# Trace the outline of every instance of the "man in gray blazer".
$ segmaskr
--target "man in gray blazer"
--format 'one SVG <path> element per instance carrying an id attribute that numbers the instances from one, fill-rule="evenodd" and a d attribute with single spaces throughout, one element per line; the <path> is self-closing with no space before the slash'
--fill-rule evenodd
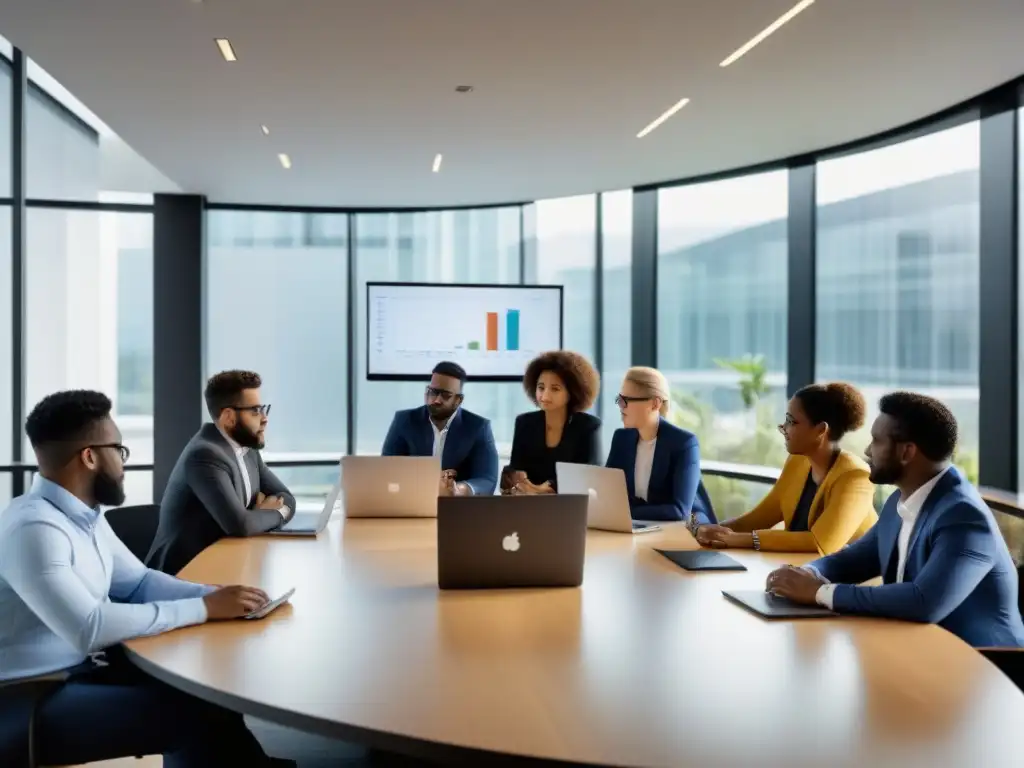
<path id="1" fill-rule="evenodd" d="M 264 433 L 271 407 L 260 400 L 261 377 L 254 372 L 232 370 L 216 374 L 208 382 L 205 391 L 207 409 L 214 422 L 205 424 L 184 449 L 170 476 L 161 502 L 159 524 L 145 564 L 152 568 L 174 575 L 203 550 L 223 537 L 247 537 L 275 529 L 291 519 L 295 509 L 295 498 L 265 464 L 258 451 L 264 447 Z"/>

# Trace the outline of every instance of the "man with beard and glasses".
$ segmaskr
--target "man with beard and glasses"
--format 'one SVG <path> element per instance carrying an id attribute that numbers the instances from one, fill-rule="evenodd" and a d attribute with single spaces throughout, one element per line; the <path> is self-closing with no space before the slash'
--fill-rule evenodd
<path id="1" fill-rule="evenodd" d="M 382 450 L 383 456 L 438 456 L 441 460 L 442 473 L 439 479 L 439 495 L 494 495 L 498 477 L 498 456 L 489 420 L 463 409 L 463 386 L 467 377 L 465 370 L 454 362 L 442 362 L 435 366 L 425 392 L 425 404 L 421 407 L 397 412 L 387 433 Z"/>
<path id="2" fill-rule="evenodd" d="M 140 755 L 163 754 L 165 767 L 241 764 L 259 766 L 294 764 L 268 758 L 239 715 L 191 697 L 144 675 L 115 648 L 123 641 L 214 620 L 237 619 L 267 603 L 263 590 L 240 586 L 216 587 L 190 583 L 146 568 L 115 535 L 100 508 L 124 503 L 124 463 L 130 453 L 110 415 L 111 401 L 98 391 L 66 391 L 47 396 L 29 414 L 25 427 L 40 466 L 30 492 L 14 500 L 0 516 L 0 618 L 0 694 L 0 765 L 68 765 Z M 45 675 L 54 676 L 50 693 L 38 701 L 25 681 Z M 31 748 L 29 723 L 34 708 Z"/>
<path id="3" fill-rule="evenodd" d="M 766 584 L 769 592 L 809 606 L 816 603 L 837 612 L 937 624 L 975 647 L 1024 647 L 1024 626 L 1018 606 L 1018 575 L 992 513 L 973 486 L 951 462 L 957 443 L 957 422 L 946 406 L 933 398 L 909 392 L 895 392 L 882 397 L 866 454 L 872 483 L 896 485 L 897 489 L 886 502 L 876 524 L 860 540 L 837 552 L 800 568 L 787 566 L 771 573 Z M 857 586 L 881 575 L 881 586 Z"/>
<path id="4" fill-rule="evenodd" d="M 263 461 L 259 452 L 263 447 L 270 405 L 262 403 L 260 395 L 261 377 L 254 372 L 231 370 L 216 374 L 208 382 L 204 393 L 207 408 L 213 422 L 205 424 L 184 449 L 169 477 L 160 506 L 160 519 L 154 541 L 146 560 L 148 565 L 168 573 L 177 573 L 203 550 L 224 537 L 249 537 L 278 528 L 292 518 L 296 506 L 294 497 Z"/>

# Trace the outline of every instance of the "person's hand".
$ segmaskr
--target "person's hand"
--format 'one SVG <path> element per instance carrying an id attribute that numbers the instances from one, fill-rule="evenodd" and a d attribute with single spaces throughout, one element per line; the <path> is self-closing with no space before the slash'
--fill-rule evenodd
<path id="1" fill-rule="evenodd" d="M 255 508 L 259 509 L 280 511 L 284 503 L 283 497 L 277 496 L 265 496 L 262 492 L 258 492 L 256 499 Z"/>
<path id="2" fill-rule="evenodd" d="M 269 597 L 263 590 L 253 587 L 234 585 L 219 588 L 203 597 L 208 617 L 210 621 L 237 619 L 257 610 L 269 602 Z"/>
<path id="3" fill-rule="evenodd" d="M 729 528 L 715 524 L 700 525 L 697 529 L 695 537 L 698 543 L 704 547 L 725 547 L 727 538 L 733 531 Z"/>
<path id="4" fill-rule="evenodd" d="M 503 493 L 508 494 L 513 493 L 516 486 L 521 482 L 527 479 L 526 473 L 522 471 L 518 471 L 506 469 L 503 474 L 501 480 L 501 488 Z"/>
<path id="5" fill-rule="evenodd" d="M 772 572 L 768 577 L 766 584 L 766 591 L 794 602 L 805 605 L 817 605 L 816 598 L 819 587 L 827 583 L 810 570 L 787 565 Z"/>
<path id="6" fill-rule="evenodd" d="M 549 481 L 539 484 L 535 484 L 524 478 L 514 486 L 513 491 L 514 495 L 541 495 L 554 493 L 554 490 Z"/>
<path id="7" fill-rule="evenodd" d="M 472 491 L 468 483 L 462 482 L 454 482 L 453 487 L 453 496 L 467 496 L 472 495 Z"/>
<path id="8" fill-rule="evenodd" d="M 439 479 L 438 496 L 451 496 L 455 495 L 455 484 L 456 470 L 443 470 Z"/>

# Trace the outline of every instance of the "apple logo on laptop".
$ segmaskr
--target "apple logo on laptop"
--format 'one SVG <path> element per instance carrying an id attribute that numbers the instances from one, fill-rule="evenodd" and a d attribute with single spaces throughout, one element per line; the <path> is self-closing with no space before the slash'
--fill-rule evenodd
<path id="1" fill-rule="evenodd" d="M 502 546 L 505 551 L 512 552 L 517 552 L 520 548 L 518 533 L 514 532 L 509 535 L 505 536 L 502 541 Z"/>
<path id="2" fill-rule="evenodd" d="M 388 483 L 388 487 L 387 489 L 389 493 L 394 494 L 399 493 L 400 489 L 400 484 L 392 482 Z"/>

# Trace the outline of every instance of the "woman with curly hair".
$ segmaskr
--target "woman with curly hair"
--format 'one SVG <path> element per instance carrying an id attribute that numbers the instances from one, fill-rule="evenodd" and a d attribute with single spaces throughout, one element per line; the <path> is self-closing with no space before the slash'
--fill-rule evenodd
<path id="1" fill-rule="evenodd" d="M 788 404 L 785 422 L 779 427 L 790 455 L 770 492 L 753 510 L 721 525 L 700 526 L 696 533 L 697 541 L 704 546 L 719 548 L 742 548 L 771 551 L 831 554 L 865 534 L 877 521 L 868 466 L 862 459 L 840 448 L 839 442 L 844 435 L 864 425 L 866 409 L 864 398 L 856 388 L 847 383 L 812 384 L 796 392 Z M 783 529 L 773 528 L 782 522 Z"/>
<path id="2" fill-rule="evenodd" d="M 562 462 L 600 465 L 600 419 L 586 412 L 595 403 L 600 385 L 599 374 L 587 359 L 577 353 L 563 350 L 544 353 L 529 363 L 524 376 L 523 385 L 528 397 L 538 406 L 539 410 L 522 414 L 516 418 L 510 462 L 502 474 L 501 487 L 503 493 L 520 494 L 543 494 L 556 492 L 556 462 Z"/>

